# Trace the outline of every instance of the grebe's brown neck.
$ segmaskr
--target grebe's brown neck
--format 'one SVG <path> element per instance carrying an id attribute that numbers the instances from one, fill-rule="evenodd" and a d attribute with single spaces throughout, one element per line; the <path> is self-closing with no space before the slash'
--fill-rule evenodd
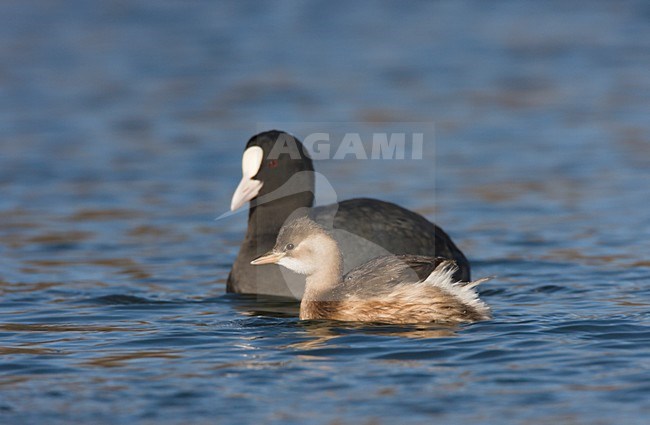
<path id="1" fill-rule="evenodd" d="M 305 290 L 301 303 L 300 315 L 301 319 L 317 319 L 323 317 L 319 312 L 323 303 L 328 303 L 335 301 L 332 296 L 332 292 L 341 282 L 343 267 L 343 260 L 337 244 L 334 239 L 327 235 L 318 235 L 319 240 L 318 247 L 314 249 L 313 255 L 314 261 L 318 263 L 307 276 Z"/>

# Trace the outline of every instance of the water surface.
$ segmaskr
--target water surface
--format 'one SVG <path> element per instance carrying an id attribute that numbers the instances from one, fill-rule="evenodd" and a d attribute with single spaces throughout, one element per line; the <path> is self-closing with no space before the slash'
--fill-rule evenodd
<path id="1" fill-rule="evenodd" d="M 642 424 L 650 414 L 650 217 L 647 206 L 650 159 L 650 8 L 643 2 L 437 2 L 307 3 L 108 1 L 9 1 L 0 4 L 0 266 L 0 422 L 5 423 L 361 423 Z M 474 276 L 495 276 L 480 293 L 493 308 L 495 319 L 449 331 L 427 326 L 407 327 L 299 322 L 294 305 L 225 294 L 225 281 L 245 228 L 245 213 L 215 221 L 227 208 L 240 174 L 240 157 L 245 141 L 265 122 L 302 136 L 318 122 L 355 122 L 380 131 L 393 122 L 433 122 L 436 138 L 419 161 L 319 161 L 316 165 L 341 199 L 364 195 L 394 201 L 424 214 L 447 230 L 472 261 Z"/>

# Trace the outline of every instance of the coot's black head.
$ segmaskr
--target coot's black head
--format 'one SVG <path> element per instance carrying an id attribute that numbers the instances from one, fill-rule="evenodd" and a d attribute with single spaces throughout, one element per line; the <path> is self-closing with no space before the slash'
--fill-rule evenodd
<path id="1" fill-rule="evenodd" d="M 258 133 L 248 141 L 242 159 L 242 179 L 233 195 L 231 203 L 231 210 L 236 210 L 249 201 L 267 195 L 269 200 L 289 197 L 296 198 L 296 196 L 309 207 L 313 201 L 314 179 L 312 162 L 302 144 L 298 139 L 288 133 L 276 130 Z M 289 180 L 291 184 L 286 185 Z"/>

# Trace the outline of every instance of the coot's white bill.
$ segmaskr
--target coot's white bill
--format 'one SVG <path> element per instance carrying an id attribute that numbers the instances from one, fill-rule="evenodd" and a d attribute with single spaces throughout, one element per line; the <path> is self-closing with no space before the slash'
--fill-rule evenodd
<path id="1" fill-rule="evenodd" d="M 256 196 L 259 192 L 263 184 L 263 181 L 252 179 L 258 172 L 261 166 L 264 154 L 262 148 L 258 146 L 252 146 L 245 150 L 242 159 L 242 179 L 233 195 L 231 202 L 231 211 L 235 211 Z"/>

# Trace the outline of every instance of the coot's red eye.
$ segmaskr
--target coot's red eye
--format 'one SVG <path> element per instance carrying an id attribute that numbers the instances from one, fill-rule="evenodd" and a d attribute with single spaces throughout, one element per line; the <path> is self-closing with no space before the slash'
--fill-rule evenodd
<path id="1" fill-rule="evenodd" d="M 268 161 L 268 166 L 269 168 L 273 168 L 277 167 L 278 163 L 278 161 L 274 159 Z"/>

